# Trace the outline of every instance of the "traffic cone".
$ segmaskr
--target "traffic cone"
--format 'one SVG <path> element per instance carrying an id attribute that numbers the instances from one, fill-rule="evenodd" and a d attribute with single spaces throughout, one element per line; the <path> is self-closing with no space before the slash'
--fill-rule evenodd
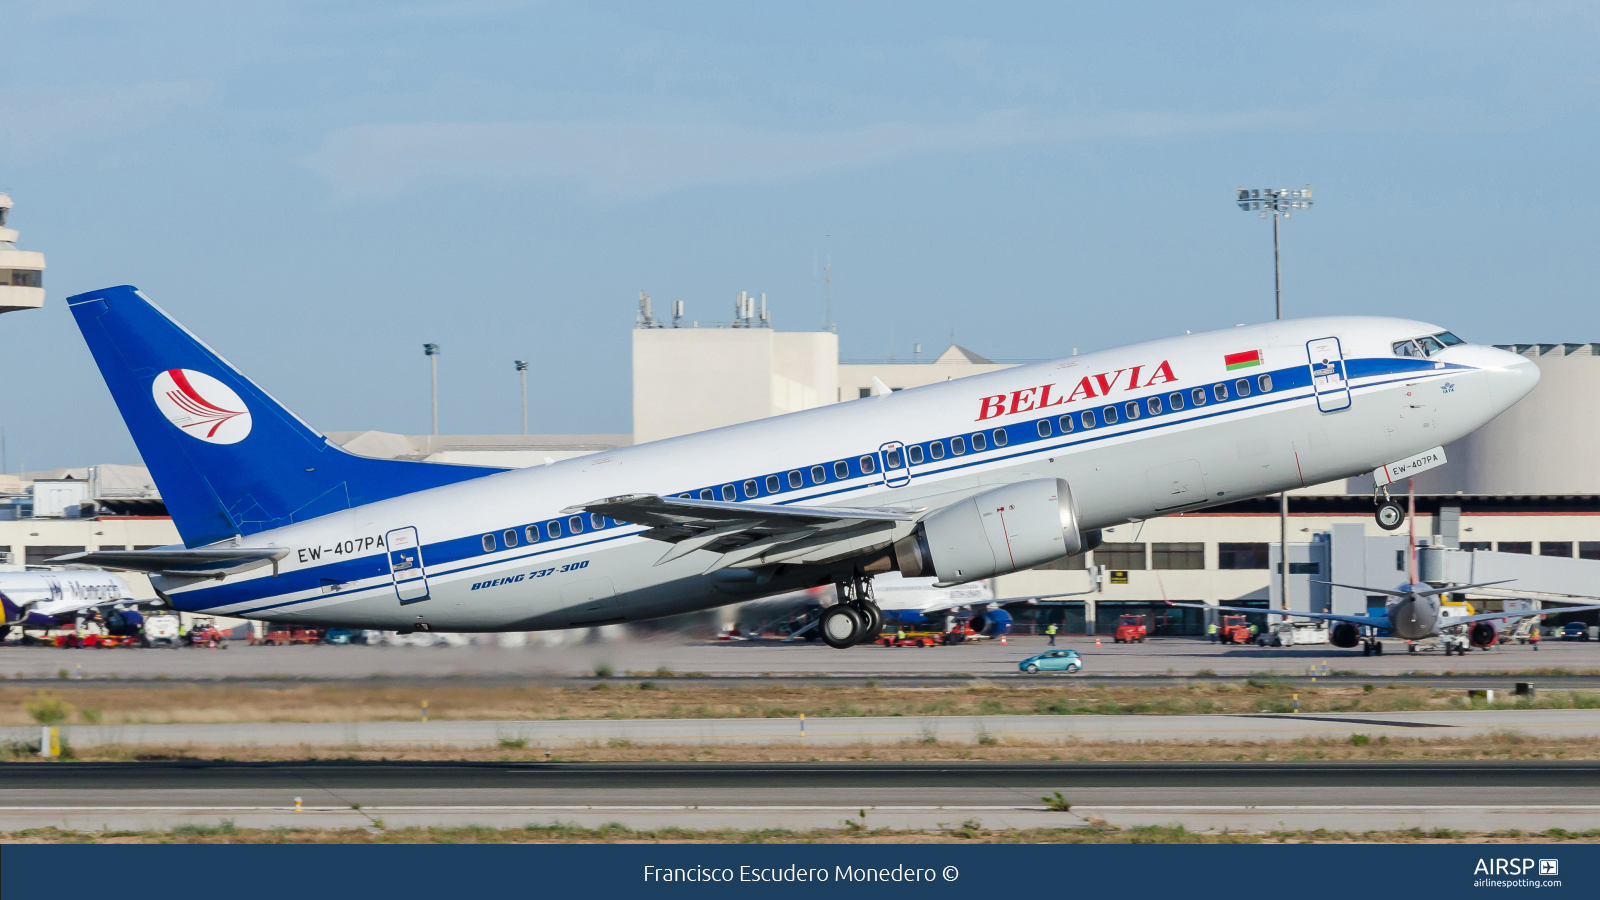
<path id="1" fill-rule="evenodd" d="M 1000 643 L 1003 645 L 1007 645 L 1007 639 L 1005 635 L 1002 635 Z"/>
<path id="2" fill-rule="evenodd" d="M 1101 645 L 1101 640 L 1097 635 L 1095 645 L 1096 648 L 1101 648 L 1102 644 Z"/>

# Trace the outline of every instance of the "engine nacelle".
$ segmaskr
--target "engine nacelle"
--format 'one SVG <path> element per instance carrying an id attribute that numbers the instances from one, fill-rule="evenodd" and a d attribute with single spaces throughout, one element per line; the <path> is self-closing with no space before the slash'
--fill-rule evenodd
<path id="1" fill-rule="evenodd" d="M 141 613 L 133 610 L 114 610 L 105 616 L 105 628 L 108 633 L 115 636 L 134 636 L 139 634 L 145 621 Z"/>
<path id="2" fill-rule="evenodd" d="M 1497 638 L 1497 630 L 1492 622 L 1486 621 L 1481 621 L 1472 625 L 1468 630 L 1468 639 L 1473 647 L 1485 648 L 1493 646 Z"/>
<path id="3" fill-rule="evenodd" d="M 1329 640 L 1333 645 L 1342 648 L 1354 648 L 1360 641 L 1359 627 L 1354 624 L 1346 622 L 1338 622 L 1330 629 Z"/>
<path id="4" fill-rule="evenodd" d="M 1005 610 L 996 606 L 974 616 L 969 623 L 969 627 L 977 633 L 991 637 L 998 637 L 1009 632 L 1013 624 L 1012 616 Z"/>
<path id="5" fill-rule="evenodd" d="M 905 577 L 936 575 L 942 584 L 964 583 L 1027 569 L 1084 551 L 1085 543 L 1068 483 L 1058 478 L 1043 478 L 997 487 L 942 509 L 925 518 L 910 535 L 894 544 L 895 563 Z"/>

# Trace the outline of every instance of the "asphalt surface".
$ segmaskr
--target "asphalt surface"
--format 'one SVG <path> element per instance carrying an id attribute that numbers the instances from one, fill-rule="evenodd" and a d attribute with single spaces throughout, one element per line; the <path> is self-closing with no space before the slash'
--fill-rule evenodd
<path id="1" fill-rule="evenodd" d="M 327 646 L 255 647 L 234 643 L 227 649 L 62 649 L 8 645 L 0 648 L 0 674 L 20 680 L 52 680 L 62 673 L 87 679 L 180 680 L 253 679 L 338 681 L 373 678 L 480 678 L 518 680 L 588 677 L 603 667 L 617 673 L 654 673 L 657 669 L 725 677 L 879 678 L 900 676 L 954 678 L 1021 678 L 1018 661 L 1048 648 L 1046 638 L 1032 636 L 921 649 L 864 646 L 838 651 L 817 643 L 721 642 L 664 637 L 514 648 L 499 646 L 491 636 L 478 636 L 479 644 L 459 647 Z M 1315 670 L 1366 677 L 1524 672 L 1600 673 L 1600 642 L 1543 641 L 1538 652 L 1524 644 L 1448 657 L 1436 652 L 1405 653 L 1403 643 L 1390 641 L 1384 657 L 1363 657 L 1361 652 L 1324 645 L 1275 649 L 1214 644 L 1194 638 L 1156 638 L 1142 644 L 1117 644 L 1074 635 L 1058 640 L 1059 647 L 1078 649 L 1085 662 L 1084 676 L 1306 676 Z"/>
<path id="2" fill-rule="evenodd" d="M 1352 713 L 1213 715 L 1037 715 L 762 718 L 538 720 L 458 720 L 295 723 L 285 722 L 190 723 L 147 725 L 62 725 L 62 736 L 74 746 L 204 745 L 211 753 L 232 746 L 461 748 L 515 741 L 521 745 L 555 747 L 610 741 L 674 745 L 877 744 L 886 746 L 935 740 L 966 744 L 1001 738 L 1049 744 L 1079 741 L 1266 741 L 1316 737 L 1343 738 L 1358 732 L 1374 737 L 1470 738 L 1509 730 L 1532 737 L 1600 737 L 1600 710 L 1498 709 Z M 0 728 L 0 740 L 18 743 L 39 741 L 39 730 L 35 726 Z"/>
<path id="3" fill-rule="evenodd" d="M 394 828 L 412 825 L 622 824 L 637 828 L 838 828 L 847 820 L 875 828 L 940 828 L 973 821 L 990 828 L 1075 826 L 1096 818 L 1116 825 L 1179 824 L 1198 829 L 1382 829 L 1410 827 L 1488 830 L 1591 827 L 1600 811 L 1600 762 L 1456 763 L 1282 763 L 878 762 L 786 764 L 758 763 L 189 763 L 0 764 L 0 831 L 52 825 L 80 830 L 169 828 L 181 824 L 216 825 L 228 819 L 238 827 L 311 827 Z M 1039 798 L 1059 791 L 1073 805 L 1070 812 L 1051 810 Z"/>

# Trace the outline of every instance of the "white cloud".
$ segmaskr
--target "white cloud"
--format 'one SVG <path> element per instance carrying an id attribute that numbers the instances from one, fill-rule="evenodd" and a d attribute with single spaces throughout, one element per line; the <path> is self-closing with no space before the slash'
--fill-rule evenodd
<path id="1" fill-rule="evenodd" d="M 1147 138 L 1268 128 L 1305 128 L 1318 118 L 1315 114 L 1271 112 L 1224 115 L 1150 113 L 1043 118 L 1016 109 L 949 124 L 887 123 L 845 130 L 788 132 L 723 124 L 672 124 L 641 122 L 535 122 L 368 124 L 338 129 L 301 162 L 344 196 L 390 196 L 445 183 L 474 182 L 497 184 L 552 182 L 574 184 L 595 194 L 617 196 L 658 194 L 695 186 L 785 180 L 869 166 L 907 157 L 959 153 L 1024 144 L 1055 144 L 1114 137 Z"/>
<path id="2" fill-rule="evenodd" d="M 160 122 L 178 109 L 203 102 L 212 92 L 207 84 L 191 81 L 149 81 L 130 84 L 93 84 L 66 86 L 30 85 L 12 87 L 0 94 L 0 153 L 10 164 L 21 165 L 46 156 L 57 156 L 72 145 L 140 131 Z"/>

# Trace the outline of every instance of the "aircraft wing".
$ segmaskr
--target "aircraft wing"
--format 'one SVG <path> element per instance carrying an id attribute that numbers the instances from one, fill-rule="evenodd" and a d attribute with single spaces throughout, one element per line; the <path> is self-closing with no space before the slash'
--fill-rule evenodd
<path id="1" fill-rule="evenodd" d="M 1267 609 L 1224 606 L 1215 606 L 1207 604 L 1172 602 L 1168 601 L 1168 605 L 1182 607 L 1235 612 L 1245 614 L 1261 614 L 1344 622 L 1387 630 L 1389 626 L 1387 616 L 1377 617 L 1344 615 L 1338 614 L 1272 610 Z"/>
<path id="2" fill-rule="evenodd" d="M 945 602 L 915 608 L 925 614 L 946 612 L 950 610 L 976 606 L 997 606 L 1003 608 L 1011 606 L 1032 605 L 1038 601 L 1068 596 L 1078 596 L 1085 592 L 1069 592 L 1053 594 L 999 598 L 983 600 L 963 600 L 955 599 Z"/>
<path id="3" fill-rule="evenodd" d="M 1498 619 L 1518 619 L 1530 616 L 1537 616 L 1594 610 L 1600 610 L 1600 605 L 1590 605 L 1586 606 L 1564 607 L 1526 611 L 1519 611 L 1475 614 L 1470 616 L 1456 617 L 1452 616 L 1447 620 L 1450 626 L 1461 625 Z M 1441 628 L 1445 626 L 1442 620 Z"/>
<path id="4" fill-rule="evenodd" d="M 143 550 L 103 550 L 73 553 L 51 559 L 51 563 L 88 565 L 176 577 L 201 578 L 217 578 L 271 565 L 276 576 L 277 562 L 289 554 L 288 548 L 261 548 L 213 547 L 196 549 L 174 548 L 158 548 Z"/>
<path id="5" fill-rule="evenodd" d="M 582 511 L 649 528 L 641 536 L 675 545 L 655 564 L 660 565 L 702 549 L 722 555 L 707 571 L 736 566 L 766 565 L 781 562 L 817 562 L 870 549 L 887 542 L 887 535 L 897 527 L 914 522 L 921 508 L 797 507 L 641 494 L 633 494 L 603 499 L 563 509 L 564 514 Z"/>

